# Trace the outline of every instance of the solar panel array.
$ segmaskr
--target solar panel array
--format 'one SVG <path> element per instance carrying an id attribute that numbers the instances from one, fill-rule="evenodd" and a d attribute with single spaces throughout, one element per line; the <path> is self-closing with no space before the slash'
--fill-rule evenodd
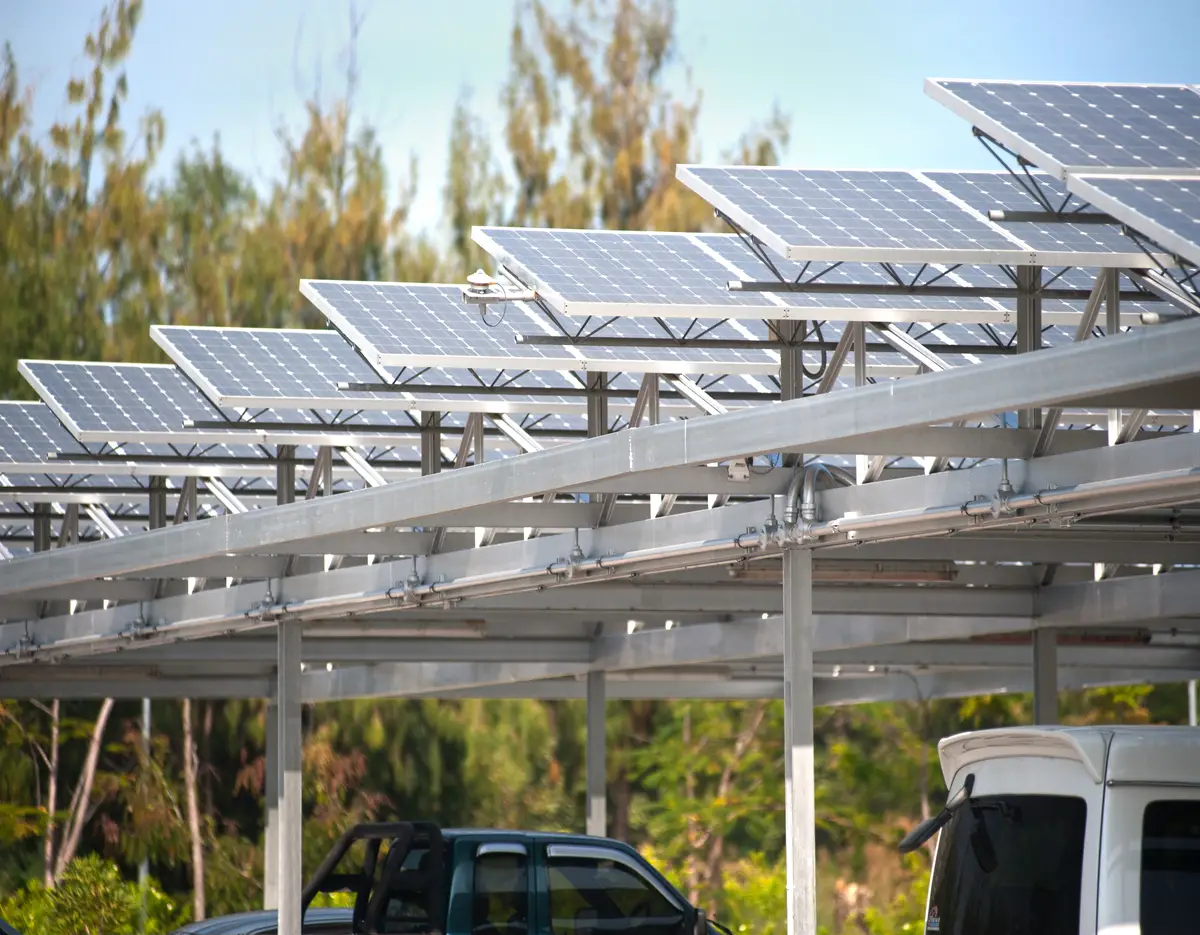
<path id="1" fill-rule="evenodd" d="M 626 424 L 644 373 L 662 374 L 660 417 L 666 420 L 699 415 L 668 378 L 685 374 L 727 409 L 763 404 L 779 397 L 779 345 L 771 342 L 765 320 L 805 320 L 804 390 L 812 393 L 827 375 L 831 351 L 850 321 L 893 322 L 950 366 L 981 365 L 1015 347 L 1015 265 L 1041 265 L 1046 288 L 1074 290 L 1067 298 L 1042 297 L 1043 344 L 1070 343 L 1098 269 L 1147 265 L 1142 237 L 1191 262 L 1200 262 L 1200 96 L 1192 87 L 936 81 L 927 89 L 998 142 L 1041 168 L 1035 172 L 819 170 L 736 166 L 680 166 L 678 176 L 740 229 L 739 234 L 476 228 L 472 235 L 495 262 L 497 275 L 536 292 L 536 298 L 481 307 L 465 302 L 459 285 L 306 280 L 299 289 L 333 326 L 327 330 L 154 327 L 152 334 L 174 365 L 23 361 L 20 369 L 43 402 L 0 404 L 0 489 L 34 500 L 95 497 L 132 525 L 145 511 L 123 499 L 146 489 L 146 466 L 212 470 L 255 505 L 272 500 L 275 446 L 295 444 L 301 462 L 312 462 L 318 445 L 355 448 L 386 477 L 419 469 L 421 413 L 440 414 L 442 459 L 452 463 L 470 413 L 487 413 L 485 458 L 518 456 L 523 444 L 497 428 L 514 425 L 541 446 L 565 444 L 588 433 L 587 372 L 609 373 L 608 429 Z M 915 373 L 918 365 L 869 329 L 868 382 Z M 1123 278 L 1122 323 L 1133 323 L 1154 299 Z M 14 499 L 12 516 L 0 510 L 0 530 L 27 530 L 28 505 Z M 336 453 L 337 490 L 364 483 Z M 1081 425 L 1101 424 L 1107 414 L 1083 411 L 1070 416 Z M 798 291 L 761 285 L 779 281 L 845 292 Z M 833 386 L 854 385 L 852 352 Z M 1012 212 L 1040 209 L 1054 219 L 1013 219 Z M 912 457 L 888 460 L 894 468 L 922 469 Z M 1149 419 L 1174 428 L 1176 413 L 1155 413 Z M 921 293 L 928 286 L 960 288 L 964 294 Z M 833 455 L 828 462 L 850 468 L 854 458 Z M 167 476 L 174 491 L 183 477 Z"/>
<path id="2" fill-rule="evenodd" d="M 936 80 L 926 81 L 926 92 L 1013 153 L 1062 181 L 1073 196 L 1112 216 L 1188 263 L 1200 265 L 1200 88 L 1187 85 L 1158 85 Z"/>

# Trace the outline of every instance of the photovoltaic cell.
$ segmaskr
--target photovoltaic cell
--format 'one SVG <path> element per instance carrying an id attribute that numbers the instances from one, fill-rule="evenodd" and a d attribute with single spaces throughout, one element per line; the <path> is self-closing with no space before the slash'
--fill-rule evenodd
<path id="1" fill-rule="evenodd" d="M 639 372 L 702 372 L 716 362 L 712 353 L 678 349 L 650 351 L 646 348 L 592 346 L 567 347 L 518 343 L 519 333 L 546 327 L 521 302 L 489 306 L 486 317 L 482 308 L 462 302 L 460 286 L 313 280 L 301 282 L 301 290 L 366 356 L 379 366 L 492 367 L 510 369 L 569 370 L 621 370 Z M 767 373 L 775 365 L 767 356 L 741 352 L 722 353 L 718 355 L 722 369 Z"/>
<path id="2" fill-rule="evenodd" d="M 1187 85 L 1157 85 L 984 81 L 928 79 L 926 92 L 1017 154 L 1063 179 L 1070 170 L 1113 168 L 1135 171 L 1152 169 L 1185 172 L 1200 166 L 1200 94 Z"/>
<path id="3" fill-rule="evenodd" d="M 1068 184 L 1074 192 L 1102 210 L 1117 218 L 1169 250 L 1195 264 L 1200 265 L 1200 175 L 1188 177 L 1094 175 L 1082 174 L 1070 177 Z"/>

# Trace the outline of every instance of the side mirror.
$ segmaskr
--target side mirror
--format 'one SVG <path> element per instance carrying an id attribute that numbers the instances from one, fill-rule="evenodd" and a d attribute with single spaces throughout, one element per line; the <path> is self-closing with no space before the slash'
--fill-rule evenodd
<path id="1" fill-rule="evenodd" d="M 693 935 L 708 935 L 708 925 L 705 912 L 701 909 L 696 909 L 693 931 Z"/>

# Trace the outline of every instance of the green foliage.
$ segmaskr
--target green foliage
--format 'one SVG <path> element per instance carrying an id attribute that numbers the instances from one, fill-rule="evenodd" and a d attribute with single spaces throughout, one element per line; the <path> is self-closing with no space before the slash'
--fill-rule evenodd
<path id="1" fill-rule="evenodd" d="M 124 880 L 117 866 L 91 854 L 73 861 L 53 889 L 45 889 L 40 882 L 33 882 L 0 904 L 0 915 L 25 935 L 132 935 L 139 930 L 143 893 L 138 884 Z M 151 935 L 170 932 L 188 920 L 188 909 L 163 893 L 156 882 L 150 880 L 145 891 L 146 921 L 144 932 Z"/>

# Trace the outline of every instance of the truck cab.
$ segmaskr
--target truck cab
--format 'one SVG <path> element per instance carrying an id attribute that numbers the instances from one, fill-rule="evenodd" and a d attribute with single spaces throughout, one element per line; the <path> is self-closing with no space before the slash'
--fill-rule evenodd
<path id="1" fill-rule="evenodd" d="M 941 740 L 938 751 L 948 792 L 947 808 L 909 835 L 900 848 L 909 851 L 938 833 L 925 917 L 925 932 L 937 935 L 1176 935 L 1200 932 L 1200 729 L 1169 727 L 1006 728 L 960 734 Z"/>
<path id="2" fill-rule="evenodd" d="M 442 829 L 426 821 L 360 825 L 342 836 L 303 891 L 305 915 L 318 893 L 349 892 L 355 905 L 347 930 L 355 935 L 595 935 L 612 932 L 641 935 L 707 935 L 709 922 L 634 848 L 614 840 L 589 836 L 496 830 Z"/>

